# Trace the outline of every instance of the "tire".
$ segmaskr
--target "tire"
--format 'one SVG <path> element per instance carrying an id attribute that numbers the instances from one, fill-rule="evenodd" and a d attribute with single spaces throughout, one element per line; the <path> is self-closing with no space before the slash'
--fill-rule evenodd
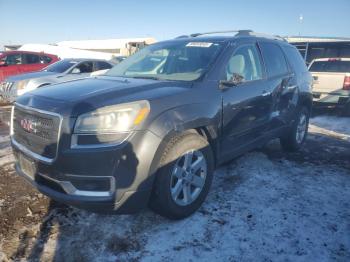
<path id="1" fill-rule="evenodd" d="M 202 205 L 209 191 L 212 180 L 214 168 L 214 160 L 212 151 L 206 139 L 195 133 L 186 133 L 173 138 L 167 145 L 164 151 L 159 164 L 154 185 L 153 191 L 150 202 L 150 206 L 152 210 L 161 215 L 170 219 L 182 219 L 191 215 Z M 187 169 L 186 173 L 185 167 L 191 167 Z M 185 163 L 192 163 L 190 165 Z"/>
<path id="2" fill-rule="evenodd" d="M 286 133 L 286 134 L 281 137 L 280 139 L 280 143 L 282 147 L 285 151 L 296 151 L 300 149 L 305 141 L 308 133 L 308 127 L 309 123 L 310 111 L 305 107 L 303 107 L 298 111 L 297 116 L 295 121 L 293 124 Z M 303 131 L 305 132 L 301 133 L 299 133 Z M 302 119 L 303 117 L 304 121 Z"/>

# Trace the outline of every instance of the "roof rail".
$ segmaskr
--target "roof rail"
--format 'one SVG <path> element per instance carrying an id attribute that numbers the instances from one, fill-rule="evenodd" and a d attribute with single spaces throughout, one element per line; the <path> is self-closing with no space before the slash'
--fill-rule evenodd
<path id="1" fill-rule="evenodd" d="M 246 30 L 236 30 L 218 31 L 209 32 L 199 33 L 195 33 L 188 35 L 182 35 L 175 38 L 177 38 L 196 37 L 204 35 L 214 34 L 227 33 L 237 33 L 233 36 L 252 36 L 261 37 L 278 40 L 286 41 L 286 39 L 280 36 L 276 35 L 270 35 L 262 33 L 258 33 L 248 29 Z"/>
<path id="2" fill-rule="evenodd" d="M 279 40 L 287 42 L 288 41 L 284 38 L 278 35 L 271 35 L 263 33 L 254 32 L 250 32 L 249 35 L 252 36 L 261 37 L 270 39 Z M 235 35 L 237 36 L 241 35 L 239 34 Z"/>
<path id="3" fill-rule="evenodd" d="M 228 30 L 224 31 L 217 31 L 209 32 L 199 33 L 195 33 L 188 35 L 191 37 L 197 37 L 203 35 L 213 34 L 228 33 L 245 33 L 254 32 L 251 30 Z"/>

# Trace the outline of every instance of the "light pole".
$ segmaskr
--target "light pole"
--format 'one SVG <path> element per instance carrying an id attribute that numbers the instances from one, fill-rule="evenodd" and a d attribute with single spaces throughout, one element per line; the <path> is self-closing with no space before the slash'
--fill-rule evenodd
<path id="1" fill-rule="evenodd" d="M 300 25 L 299 30 L 299 39 L 301 37 L 301 33 L 303 20 L 304 18 L 302 14 L 300 14 L 299 17 L 299 21 Z"/>

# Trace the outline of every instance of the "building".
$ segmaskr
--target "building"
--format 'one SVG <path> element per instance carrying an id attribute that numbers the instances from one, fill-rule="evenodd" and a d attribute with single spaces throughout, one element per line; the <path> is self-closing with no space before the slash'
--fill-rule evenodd
<path id="1" fill-rule="evenodd" d="M 305 60 L 308 65 L 311 61 L 317 58 L 328 58 L 345 57 L 350 58 L 350 38 L 336 37 L 318 37 L 302 36 L 298 37 L 297 36 L 293 37 L 284 37 L 288 42 L 296 46 Z"/>
<path id="2" fill-rule="evenodd" d="M 67 58 L 93 58 L 104 59 L 109 60 L 119 56 L 128 56 L 132 54 L 141 48 L 157 41 L 153 38 L 128 38 L 126 39 L 117 39 L 95 40 L 64 41 L 53 44 L 35 44 L 13 45 L 6 45 L 5 48 L 7 50 L 17 50 L 39 52 L 43 52 L 56 55 L 62 59 Z"/>
<path id="3" fill-rule="evenodd" d="M 145 46 L 157 41 L 153 38 L 129 38 L 125 39 L 117 39 L 95 40 L 91 40 L 69 41 L 64 41 L 56 43 L 59 46 L 66 47 L 75 49 L 91 51 L 98 52 L 113 54 L 115 56 L 128 56 L 130 55 L 139 49 Z"/>

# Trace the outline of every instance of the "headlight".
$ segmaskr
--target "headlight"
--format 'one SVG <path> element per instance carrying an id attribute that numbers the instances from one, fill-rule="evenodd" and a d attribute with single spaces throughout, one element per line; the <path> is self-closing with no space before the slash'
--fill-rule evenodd
<path id="1" fill-rule="evenodd" d="M 77 119 L 74 131 L 75 134 L 104 134 L 119 133 L 131 131 L 137 128 L 146 118 L 150 111 L 150 107 L 148 101 L 140 101 L 136 102 L 128 103 L 112 106 L 109 106 L 98 109 L 92 112 L 81 115 Z"/>
<path id="2" fill-rule="evenodd" d="M 23 80 L 19 81 L 15 83 L 15 88 L 16 86 L 17 90 L 21 90 L 24 89 L 29 81 L 27 80 Z"/>

